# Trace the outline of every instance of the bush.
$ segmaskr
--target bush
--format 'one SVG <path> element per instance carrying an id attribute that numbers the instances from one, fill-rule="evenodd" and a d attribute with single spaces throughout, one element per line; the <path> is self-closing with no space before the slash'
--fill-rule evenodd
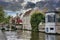
<path id="1" fill-rule="evenodd" d="M 11 26 L 12 30 L 17 30 L 17 28 L 13 26 L 12 27 Z"/>
<path id="2" fill-rule="evenodd" d="M 45 18 L 45 16 L 41 13 L 33 13 L 31 16 L 31 20 L 30 21 L 32 29 L 32 31 L 39 31 L 38 26 L 40 22 L 44 22 Z"/>
<path id="3" fill-rule="evenodd" d="M 6 29 L 4 28 L 1 29 L 2 31 Z"/>

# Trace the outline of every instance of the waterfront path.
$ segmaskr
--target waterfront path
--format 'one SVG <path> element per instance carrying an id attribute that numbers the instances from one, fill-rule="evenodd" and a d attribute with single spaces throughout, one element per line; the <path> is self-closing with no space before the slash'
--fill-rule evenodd
<path id="1" fill-rule="evenodd" d="M 0 30 L 0 40 L 6 40 L 6 39 L 3 32 Z"/>

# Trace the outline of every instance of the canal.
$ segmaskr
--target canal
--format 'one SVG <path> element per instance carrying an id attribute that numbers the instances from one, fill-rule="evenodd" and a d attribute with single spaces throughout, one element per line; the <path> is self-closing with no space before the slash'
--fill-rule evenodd
<path id="1" fill-rule="evenodd" d="M 20 31 L 6 31 L 2 33 L 5 35 L 6 40 L 60 40 L 60 35 L 49 35 L 44 33 L 36 32 L 27 31 L 23 31 L 19 30 Z"/>

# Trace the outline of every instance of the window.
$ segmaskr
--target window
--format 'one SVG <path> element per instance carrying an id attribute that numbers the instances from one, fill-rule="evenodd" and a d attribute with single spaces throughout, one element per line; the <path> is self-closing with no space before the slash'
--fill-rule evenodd
<path id="1" fill-rule="evenodd" d="M 54 30 L 54 28 L 50 28 L 50 30 Z"/>
<path id="2" fill-rule="evenodd" d="M 47 16 L 48 18 L 48 22 L 55 22 L 55 15 L 49 15 Z"/>
<path id="3" fill-rule="evenodd" d="M 47 33 L 48 32 L 48 28 L 46 28 Z"/>

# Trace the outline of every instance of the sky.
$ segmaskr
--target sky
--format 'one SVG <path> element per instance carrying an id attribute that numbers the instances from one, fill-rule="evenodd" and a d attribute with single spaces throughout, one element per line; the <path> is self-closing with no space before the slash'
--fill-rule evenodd
<path id="1" fill-rule="evenodd" d="M 42 1 L 40 0 L 25 0 L 27 3 L 29 1 L 35 3 L 39 1 Z"/>
<path id="2" fill-rule="evenodd" d="M 23 0 L 27 2 L 29 1 L 35 3 L 38 1 L 42 1 L 40 0 Z M 14 1 L 12 0 L 0 0 L 1 1 L 7 1 L 5 2 Z M 14 0 L 17 2 L 18 2 L 18 0 Z"/>
<path id="3" fill-rule="evenodd" d="M 17 12 L 5 10 L 4 9 L 5 13 L 8 13 L 6 14 L 14 17 L 16 16 L 16 13 L 20 13 L 20 11 L 15 11 Z"/>
<path id="4" fill-rule="evenodd" d="M 19 11 L 13 12 L 14 11 L 3 10 L 9 15 L 15 17 L 16 15 L 16 13 L 21 13 Z M 42 1 L 40 0 L 25 0 L 25 2 L 29 2 L 28 1 L 35 3 L 38 1 Z M 0 1 L 1 1 L 2 0 L 0 0 Z M 6 1 L 7 1 L 8 0 L 6 0 Z"/>

